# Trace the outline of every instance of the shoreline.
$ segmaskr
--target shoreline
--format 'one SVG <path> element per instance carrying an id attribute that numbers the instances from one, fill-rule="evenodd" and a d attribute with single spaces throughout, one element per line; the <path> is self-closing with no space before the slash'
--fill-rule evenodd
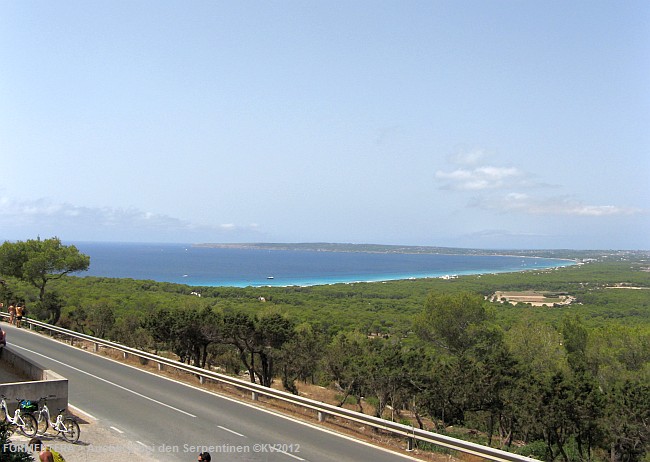
<path id="1" fill-rule="evenodd" d="M 80 276 L 150 280 L 194 287 L 302 287 L 328 285 L 448 278 L 460 275 L 472 275 L 539 270 L 580 264 L 580 260 L 557 256 L 489 254 L 461 254 L 433 252 L 397 252 L 395 248 L 388 252 L 369 251 L 365 246 L 351 246 L 355 251 L 326 250 L 319 244 L 301 249 L 260 248 L 253 245 L 227 244 L 200 246 L 189 244 L 79 244 L 80 251 L 91 255 L 90 269 Z"/>
<path id="2" fill-rule="evenodd" d="M 269 283 L 268 281 L 255 283 L 237 283 L 233 284 L 213 283 L 205 283 L 189 284 L 186 282 L 164 281 L 198 288 L 203 287 L 259 288 L 278 288 L 301 287 L 328 286 L 343 284 L 347 285 L 358 284 L 368 284 L 407 281 L 420 281 L 430 279 L 444 279 L 448 280 L 466 276 L 478 276 L 492 274 L 517 273 L 523 273 L 531 271 L 535 271 L 554 270 L 571 266 L 578 265 L 578 262 L 571 260 L 565 260 L 568 264 L 554 266 L 554 265 L 545 266 L 536 268 L 532 267 L 524 269 L 480 270 L 465 270 L 456 272 L 452 274 L 445 272 L 432 273 L 424 275 L 416 274 L 393 275 L 384 277 L 380 276 L 376 278 L 367 279 L 349 278 L 351 279 L 339 278 L 333 278 L 333 280 L 308 278 L 303 280 L 292 280 L 275 283 Z M 277 280 L 274 276 L 273 281 Z"/>

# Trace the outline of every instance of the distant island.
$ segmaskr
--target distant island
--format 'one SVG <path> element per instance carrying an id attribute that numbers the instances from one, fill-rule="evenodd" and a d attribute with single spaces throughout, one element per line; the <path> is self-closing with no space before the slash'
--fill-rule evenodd
<path id="1" fill-rule="evenodd" d="M 414 246 L 371 244 L 333 243 L 317 242 L 315 243 L 208 243 L 194 244 L 193 247 L 243 249 L 289 251 L 343 252 L 389 253 L 402 254 L 433 254 L 493 256 L 502 255 L 568 259 L 592 259 L 597 260 L 614 257 L 625 259 L 627 256 L 644 254 L 650 256 L 650 251 L 604 250 L 539 249 L 537 250 L 525 249 L 482 249 L 427 246 Z"/>
<path id="2" fill-rule="evenodd" d="M 502 255 L 503 251 L 498 252 L 478 249 L 468 249 L 430 246 L 408 246 L 398 245 L 364 244 L 338 243 L 314 242 L 316 243 L 211 243 L 195 244 L 196 247 L 243 249 L 270 250 L 310 251 L 327 252 L 354 252 L 377 253 L 414 254 L 447 254 L 470 255 Z"/>

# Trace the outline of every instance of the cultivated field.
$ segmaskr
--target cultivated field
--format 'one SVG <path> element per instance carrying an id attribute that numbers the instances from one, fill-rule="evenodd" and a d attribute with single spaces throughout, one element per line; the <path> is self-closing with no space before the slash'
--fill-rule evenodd
<path id="1" fill-rule="evenodd" d="M 566 305 L 570 304 L 576 299 L 572 296 L 567 294 L 552 294 L 533 291 L 513 292 L 497 291 L 490 297 L 491 301 L 504 303 L 506 302 L 514 304 L 521 303 L 529 304 L 533 306 L 543 306 Z"/>

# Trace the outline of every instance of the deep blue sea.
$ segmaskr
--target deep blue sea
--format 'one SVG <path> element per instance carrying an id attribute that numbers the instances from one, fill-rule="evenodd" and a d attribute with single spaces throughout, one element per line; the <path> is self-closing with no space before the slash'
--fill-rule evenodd
<path id="1" fill-rule="evenodd" d="M 377 253 L 236 249 L 193 247 L 189 244 L 91 243 L 73 243 L 81 252 L 90 256 L 90 267 L 88 272 L 74 273 L 79 276 L 93 276 L 142 279 L 185 284 L 196 286 L 230 286 L 235 287 L 258 286 L 320 285 L 338 283 L 367 282 L 460 275 L 508 272 L 566 266 L 572 263 L 566 260 L 500 256 L 479 256 L 424 254 L 389 254 Z"/>

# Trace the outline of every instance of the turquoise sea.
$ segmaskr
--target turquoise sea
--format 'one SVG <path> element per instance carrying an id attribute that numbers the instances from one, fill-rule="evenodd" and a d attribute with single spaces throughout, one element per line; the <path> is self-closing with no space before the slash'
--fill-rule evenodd
<path id="1" fill-rule="evenodd" d="M 84 276 L 143 279 L 200 286 L 230 286 L 234 287 L 261 286 L 319 285 L 336 283 L 367 282 L 474 274 L 509 272 L 565 266 L 573 263 L 566 260 L 508 256 L 486 256 L 349 252 L 333 252 L 243 249 L 194 247 L 190 244 L 92 243 L 73 243 L 81 252 L 90 256 L 91 260 L 89 271 L 76 274 Z"/>

